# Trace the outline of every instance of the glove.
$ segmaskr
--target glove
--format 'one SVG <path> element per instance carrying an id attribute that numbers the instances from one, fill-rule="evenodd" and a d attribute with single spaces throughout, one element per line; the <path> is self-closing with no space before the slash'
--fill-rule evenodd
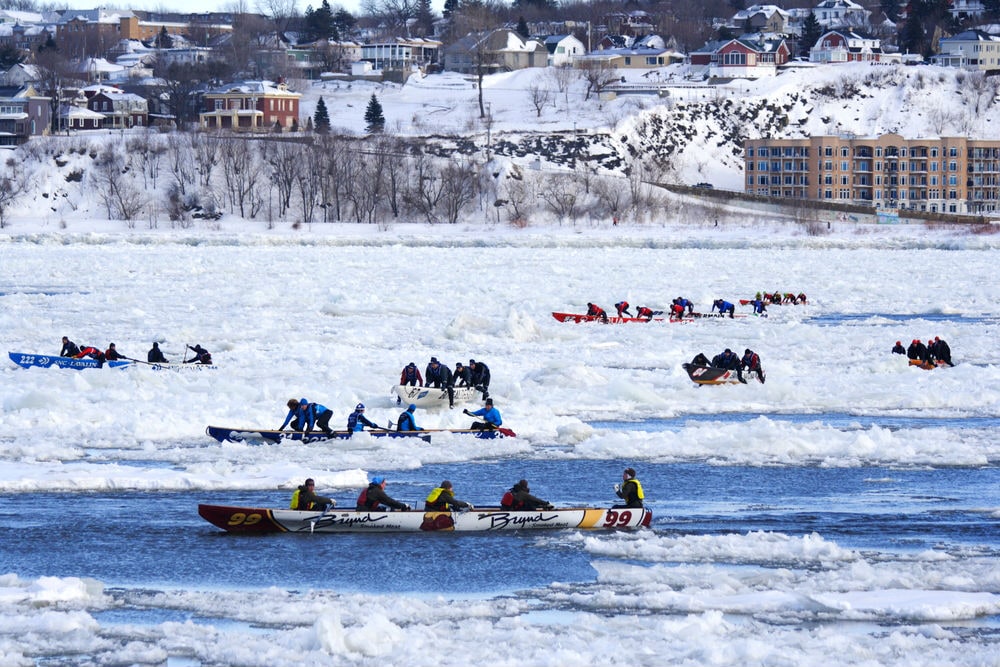
<path id="1" fill-rule="evenodd" d="M 616 493 L 620 493 L 621 489 L 620 484 L 616 483 L 615 485 L 614 483 L 614 489 Z"/>
<path id="2" fill-rule="evenodd" d="M 404 503 L 403 506 L 403 510 L 401 511 L 409 511 L 411 510 L 411 506 L 407 504 Z"/>
<path id="3" fill-rule="evenodd" d="M 463 414 L 471 416 L 473 416 L 468 409 L 463 409 Z"/>

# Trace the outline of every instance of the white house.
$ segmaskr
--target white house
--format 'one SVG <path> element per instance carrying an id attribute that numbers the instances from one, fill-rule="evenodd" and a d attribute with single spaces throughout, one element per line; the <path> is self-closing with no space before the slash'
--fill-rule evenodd
<path id="1" fill-rule="evenodd" d="M 900 62 L 901 58 L 899 54 L 887 54 L 882 49 L 880 39 L 861 35 L 851 30 L 831 30 L 822 35 L 817 42 L 810 50 L 809 58 L 810 62 L 821 63 L 874 62 Z"/>
<path id="2" fill-rule="evenodd" d="M 1000 70 L 1000 36 L 988 33 L 981 30 L 967 30 L 950 37 L 941 38 L 939 45 L 940 53 L 934 56 L 932 60 L 935 64 L 973 70 Z"/>
<path id="3" fill-rule="evenodd" d="M 861 26 L 866 25 L 871 12 L 851 0 L 823 0 L 812 10 L 820 26 L 828 28 L 833 28 L 849 26 Z"/>
<path id="4" fill-rule="evenodd" d="M 573 35 L 556 35 L 545 38 L 544 45 L 548 53 L 548 66 L 558 67 L 572 64 L 574 57 L 586 54 L 586 48 L 582 42 Z"/>

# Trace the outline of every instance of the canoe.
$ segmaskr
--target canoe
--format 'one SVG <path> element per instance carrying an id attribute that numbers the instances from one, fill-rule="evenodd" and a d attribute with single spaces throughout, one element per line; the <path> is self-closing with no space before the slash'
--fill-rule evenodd
<path id="1" fill-rule="evenodd" d="M 479 508 L 463 512 L 433 511 L 360 512 L 352 510 L 305 511 L 286 509 L 235 507 L 199 504 L 198 514 L 210 523 L 230 533 L 253 534 L 280 533 L 373 533 L 436 532 L 488 532 L 549 529 L 586 530 L 635 529 L 651 526 L 652 512 L 645 508 L 604 509 L 600 508 L 557 508 L 552 510 L 516 511 L 497 507 Z"/>
<path id="2" fill-rule="evenodd" d="M 931 370 L 948 365 L 944 362 L 939 360 L 935 361 L 925 361 L 918 359 L 908 359 L 909 366 L 912 366 L 927 370 Z"/>
<path id="3" fill-rule="evenodd" d="M 321 431 L 313 431 L 307 435 L 302 432 L 246 428 L 230 428 L 209 425 L 206 429 L 206 434 L 220 442 L 241 442 L 249 444 L 277 444 L 283 441 L 294 441 L 306 444 L 331 440 L 342 440 L 351 438 L 355 433 L 346 430 L 334 431 L 329 435 Z M 516 436 L 515 432 L 504 427 L 494 430 L 454 429 L 429 429 L 418 431 L 366 430 L 361 432 L 371 437 L 406 438 L 416 437 L 430 443 L 432 433 L 445 433 L 468 434 L 481 439 L 496 439 Z"/>
<path id="4" fill-rule="evenodd" d="M 77 370 L 102 367 L 97 360 L 89 358 L 62 357 L 57 355 L 43 355 L 9 352 L 7 356 L 16 364 L 24 368 L 40 367 L 45 368 L 53 367 L 75 369 Z M 103 366 L 111 368 L 120 368 L 132 365 L 131 360 L 116 360 L 114 361 L 106 361 Z"/>
<path id="5" fill-rule="evenodd" d="M 599 316 L 594 316 L 583 314 L 579 314 L 556 312 L 552 312 L 553 317 L 558 321 L 563 322 L 583 323 L 584 322 L 604 322 Z M 627 317 L 608 316 L 606 323 L 612 324 L 629 323 L 645 323 L 651 321 L 662 322 L 666 319 L 662 317 L 655 317 L 651 320 L 647 318 Z"/>
<path id="6" fill-rule="evenodd" d="M 682 364 L 690 379 L 698 385 L 745 384 L 749 377 L 763 383 L 767 374 L 759 375 L 755 372 L 743 371 L 744 381 L 740 380 L 736 371 L 722 368 L 689 363 Z"/>
<path id="7" fill-rule="evenodd" d="M 406 385 L 396 385 L 392 391 L 398 398 L 398 404 L 413 404 L 421 408 L 447 407 L 449 403 L 447 389 Z M 483 401 L 482 392 L 473 387 L 455 387 L 453 391 L 455 404 L 464 403 Z"/>
<path id="8" fill-rule="evenodd" d="M 182 371 L 196 371 L 217 370 L 217 366 L 213 364 L 170 362 L 161 363 L 157 362 L 149 362 L 136 359 L 129 359 L 129 361 L 137 367 L 146 368 L 155 371 L 162 371 L 164 370 L 177 372 Z"/>

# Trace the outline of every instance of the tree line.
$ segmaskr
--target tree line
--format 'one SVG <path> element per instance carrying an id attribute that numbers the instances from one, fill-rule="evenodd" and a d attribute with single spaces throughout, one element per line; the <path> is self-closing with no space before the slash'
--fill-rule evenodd
<path id="1" fill-rule="evenodd" d="M 598 174 L 596 167 L 539 171 L 507 163 L 475 147 L 461 151 L 385 134 L 359 137 L 315 133 L 247 135 L 227 132 L 163 133 L 151 130 L 122 136 L 43 137 L 20 146 L 0 170 L 0 227 L 5 225 L 22 200 L 35 201 L 39 194 L 33 190 L 43 171 L 51 172 L 53 163 L 68 170 L 62 194 L 51 195 L 65 207 L 78 208 L 85 193 L 93 193 L 108 220 L 122 220 L 129 229 L 144 223 L 153 229 L 163 224 L 186 229 L 200 220 L 216 220 L 225 215 L 273 223 L 356 223 L 386 226 L 398 221 L 450 225 L 463 221 L 524 226 L 540 216 L 573 225 L 577 219 L 644 220 L 663 209 L 659 191 L 646 182 L 662 175 L 662 169 L 634 159 L 618 176 Z"/>

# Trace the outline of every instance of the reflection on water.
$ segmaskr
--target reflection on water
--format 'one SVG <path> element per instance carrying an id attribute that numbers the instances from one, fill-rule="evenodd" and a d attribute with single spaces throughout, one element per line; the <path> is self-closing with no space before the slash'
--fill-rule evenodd
<path id="1" fill-rule="evenodd" d="M 927 417 L 908 415 L 858 415 L 845 413 L 823 412 L 819 413 L 720 413 L 685 415 L 672 418 L 652 419 L 637 421 L 592 421 L 587 423 L 595 428 L 622 431 L 661 432 L 665 431 L 678 432 L 690 423 L 742 423 L 763 417 L 770 420 L 800 424 L 819 424 L 844 431 L 869 429 L 877 427 L 895 431 L 905 429 L 939 428 L 960 429 L 983 429 L 1000 427 L 1000 417 Z"/>

